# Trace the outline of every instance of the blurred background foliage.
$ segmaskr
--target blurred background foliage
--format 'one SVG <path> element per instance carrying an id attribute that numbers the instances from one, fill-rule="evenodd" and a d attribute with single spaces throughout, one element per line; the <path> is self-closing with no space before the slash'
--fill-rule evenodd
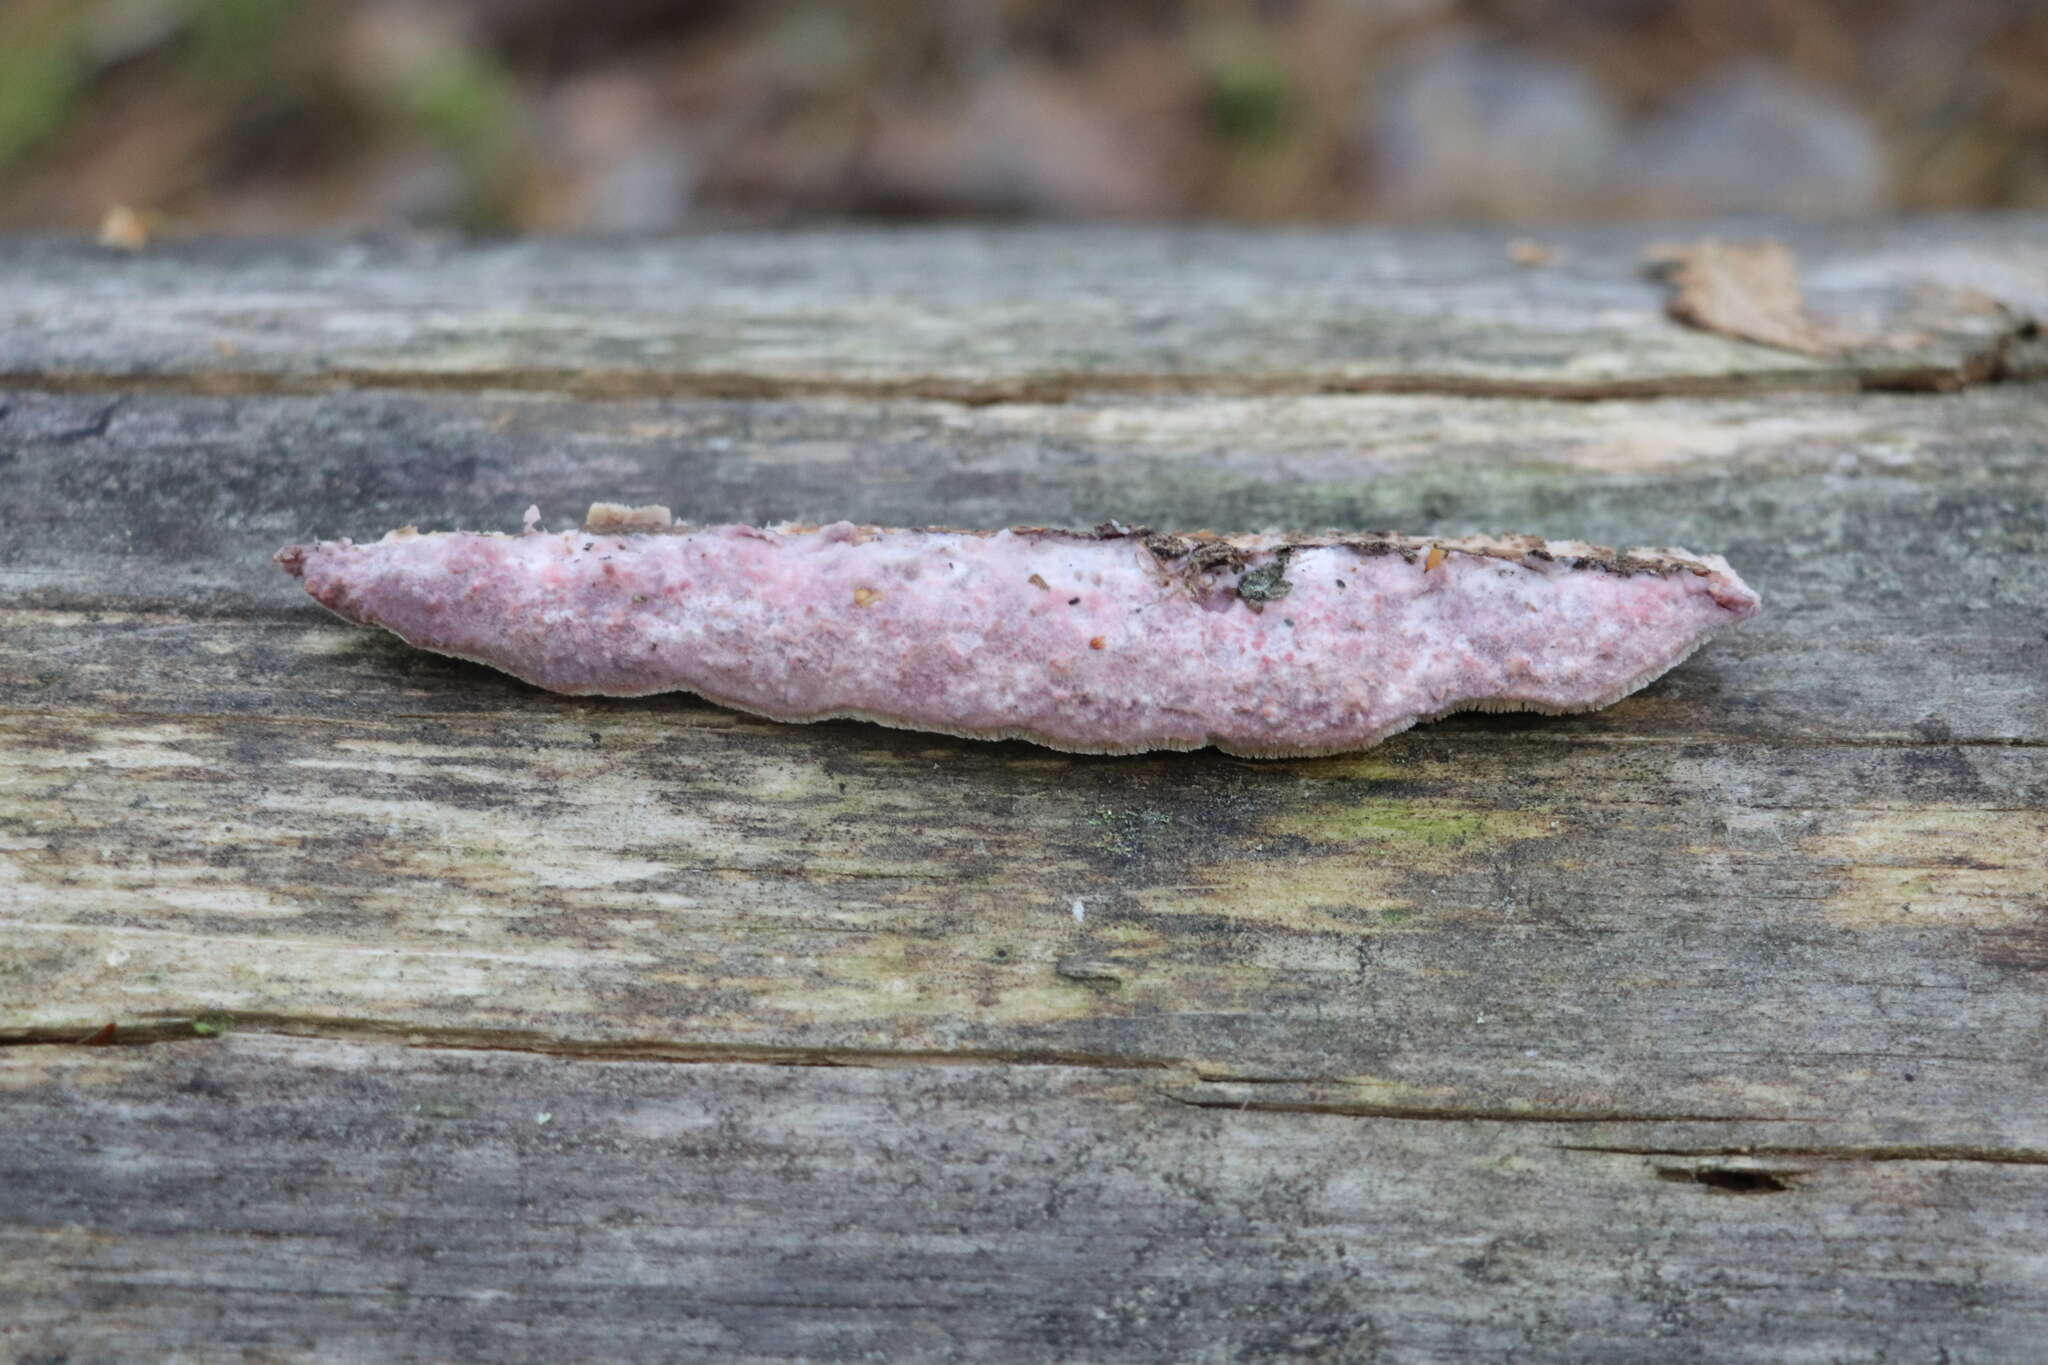
<path id="1" fill-rule="evenodd" d="M 1816 215 L 2048 206 L 2048 0 L 774 0 L 680 3 L 651 0 L 0 0 L 0 227 L 90 227 L 114 204 L 135 206 L 158 228 L 246 232 L 405 224 L 497 231 L 633 231 L 855 216 L 1203 217 L 1245 221 L 1528 220 L 1778 211 Z"/>

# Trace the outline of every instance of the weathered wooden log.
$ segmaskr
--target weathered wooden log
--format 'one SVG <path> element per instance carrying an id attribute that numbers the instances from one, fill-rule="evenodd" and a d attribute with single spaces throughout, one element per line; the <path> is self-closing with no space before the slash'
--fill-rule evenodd
<path id="1" fill-rule="evenodd" d="M 2039 218 L 1793 233 L 1815 309 L 1885 313 L 1927 279 L 2005 302 L 1930 330 L 1918 356 L 1805 358 L 1680 329 L 1637 267 L 1647 230 L 1559 234 L 1559 267 L 1521 271 L 1485 235 L 993 232 L 744 236 L 657 246 L 189 245 L 119 259 L 68 243 L 0 243 L 0 488 L 0 1042 L 0 1260 L 0 1355 L 549 1358 L 605 1346 L 615 1358 L 1436 1358 L 1459 1348 L 1532 1359 L 2030 1358 L 2048 1323 L 2048 1284 L 2029 1248 L 2048 1196 L 2048 415 L 2020 315 L 2048 296 Z M 1460 716 L 1357 757 L 1250 762 L 1210 753 L 1084 758 L 837 723 L 791 730 L 688 700 L 564 698 L 334 622 L 275 572 L 275 545 L 401 523 L 470 529 L 602 498 L 672 502 L 690 520 L 1404 528 L 1440 536 L 1504 530 L 1725 551 L 1771 608 L 1609 711 L 1554 719 Z"/>

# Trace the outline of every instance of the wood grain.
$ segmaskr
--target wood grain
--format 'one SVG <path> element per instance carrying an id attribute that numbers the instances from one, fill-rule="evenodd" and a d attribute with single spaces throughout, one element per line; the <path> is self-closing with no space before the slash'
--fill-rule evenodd
<path id="1" fill-rule="evenodd" d="M 996 400 L 1124 389 L 1217 393 L 1380 389 L 1585 397 L 1799 388 L 1951 388 L 1998 374 L 2023 318 L 2048 312 L 2048 216 L 2019 215 L 1933 224 L 1694 225 L 1678 236 L 1778 235 L 1797 253 L 1810 306 L 1819 317 L 1894 341 L 1837 358 L 1810 357 L 1673 325 L 1643 258 L 1672 228 L 1632 226 L 1556 232 L 1557 265 L 1531 270 L 1510 260 L 1508 231 L 1251 231 L 1216 229 L 947 229 L 715 235 L 664 242 L 513 242 L 478 247 L 429 237 L 248 244 L 164 243 L 131 255 L 65 239 L 0 242 L 0 372 L 20 385 L 253 391 L 361 386 L 550 388 L 592 396 L 841 393 Z"/>
<path id="2" fill-rule="evenodd" d="M 1443 1359 L 2029 1359 L 2048 1314 L 2038 1242 L 2048 1161 L 2048 391 L 2008 363 L 1951 393 L 1888 393 L 1865 357 L 1820 363 L 1676 330 L 1635 270 L 1630 232 L 1575 234 L 1559 273 L 1516 271 L 1485 237 L 959 231 L 628 246 L 192 245 L 112 265 L 71 244 L 0 243 L 1 352 L 17 379 L 0 408 L 0 1043 L 0 1187 L 0 1354 L 29 1358 L 564 1358 L 603 1341 L 618 1358 Z M 280 543 L 398 526 L 511 528 L 531 500 L 561 525 L 594 499 L 668 502 L 689 519 L 1086 524 L 1529 532 L 1725 552 L 1765 597 L 1766 612 L 1640 695 L 1586 717 L 1457 717 L 1348 759 L 1087 758 L 851 725 L 782 727 L 688 700 L 559 698 L 326 617 L 267 560 Z M 2041 261 L 2030 219 L 1795 235 L 1816 307 L 1887 309 L 1925 275 L 2023 297 Z M 1664 396 L 1556 402 L 1583 374 Z M 496 309 L 547 305 L 549 327 L 524 332 Z"/>
<path id="3" fill-rule="evenodd" d="M 2048 1211 L 2042 1166 L 1845 1149 L 1742 1155 L 1592 1150 L 1666 1141 L 1652 1130 L 1489 1122 L 1407 1122 L 1191 1108 L 1166 1100 L 1149 1075 L 1057 1066 L 805 1067 L 588 1060 L 231 1036 L 141 1049 L 43 1049 L 0 1074 L 0 1117 L 39 1134 L 39 1146 L 0 1145 L 11 1216 L 0 1229 L 0 1349 L 22 1359 L 509 1359 L 950 1360 L 994 1357 L 1110 1361 L 1529 1359 L 1616 1362 L 2017 1358 L 2048 1329 L 2048 1293 L 2035 1235 Z"/>

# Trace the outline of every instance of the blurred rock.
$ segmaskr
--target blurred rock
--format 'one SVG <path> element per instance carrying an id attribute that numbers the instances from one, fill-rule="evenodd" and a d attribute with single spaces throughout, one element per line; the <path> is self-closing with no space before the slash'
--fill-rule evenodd
<path id="1" fill-rule="evenodd" d="M 1616 199 L 1625 211 L 1656 217 L 1782 212 L 1810 216 L 1840 216 L 1881 212 L 1891 207 L 1891 178 L 1877 133 L 1856 109 L 1762 64 L 1747 63 L 1694 87 L 1637 131 L 1617 165 Z"/>
<path id="2" fill-rule="evenodd" d="M 1060 77 L 1014 70 L 992 78 L 974 89 L 963 112 L 897 111 L 882 113 L 861 163 L 862 194 L 875 205 L 900 211 L 1119 218 L 1158 215 L 1177 206 L 1170 171 L 1100 103 L 1079 99 Z"/>
<path id="3" fill-rule="evenodd" d="M 1556 218 L 1589 212 L 1619 144 L 1618 115 L 1605 94 L 1575 66 L 1524 49 L 1465 35 L 1427 43 L 1412 61 L 1396 56 L 1393 75 L 1370 100 L 1368 130 L 1375 186 L 1372 208 L 1401 217 Z"/>
<path id="4" fill-rule="evenodd" d="M 354 216 L 366 224 L 411 226 L 443 224 L 456 218 L 464 202 L 468 182 L 459 163 L 447 153 L 429 147 L 413 147 L 382 156 L 357 193 L 362 212 Z"/>
<path id="5" fill-rule="evenodd" d="M 669 231 L 680 227 L 688 216 L 693 186 L 692 163 L 677 133 L 672 130 L 632 146 L 593 169 L 586 210 L 576 225 L 578 230 L 637 233 Z"/>
<path id="6" fill-rule="evenodd" d="M 621 70 L 568 81 L 554 98 L 546 120 L 547 164 L 571 168 L 538 202 L 527 205 L 529 218 L 543 229 L 629 233 L 669 231 L 681 226 L 689 211 L 694 183 L 693 166 L 681 128 L 665 113 L 648 80 Z"/>

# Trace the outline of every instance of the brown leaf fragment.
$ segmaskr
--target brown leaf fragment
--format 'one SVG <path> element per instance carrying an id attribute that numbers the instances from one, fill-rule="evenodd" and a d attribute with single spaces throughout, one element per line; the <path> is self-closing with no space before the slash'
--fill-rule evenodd
<path id="1" fill-rule="evenodd" d="M 1442 563 L 1448 554 L 1441 545 L 1432 545 L 1429 550 L 1425 562 L 1425 573 L 1434 572 Z"/>
<path id="2" fill-rule="evenodd" d="M 864 608 L 870 607 L 882 598 L 882 592 L 866 587 L 856 587 L 853 592 L 853 600 L 855 607 Z"/>
<path id="3" fill-rule="evenodd" d="M 1547 266 L 1556 260 L 1556 250 L 1549 245 L 1530 239 L 1516 239 L 1508 244 L 1506 250 L 1508 258 L 1514 264 L 1528 268 Z"/>
<path id="4" fill-rule="evenodd" d="M 605 534 L 666 531 L 674 525 L 672 512 L 668 507 L 656 504 L 631 506 L 608 502 L 593 502 L 589 508 L 583 525 L 587 533 Z"/>
<path id="5" fill-rule="evenodd" d="M 117 1030 L 115 1022 L 109 1021 L 80 1042 L 82 1046 L 105 1046 L 110 1045 L 114 1042 Z"/>
<path id="6" fill-rule="evenodd" d="M 1032 573 L 1026 581 L 1042 590 L 1049 590 L 1049 585 L 1045 579 L 1039 573 Z"/>
<path id="7" fill-rule="evenodd" d="M 1106 646 L 1106 637 L 1098 635 L 1090 639 L 1089 643 L 1091 650 L 1103 650 Z"/>
<path id="8" fill-rule="evenodd" d="M 1808 355 L 1829 356 L 1868 342 L 1860 333 L 1819 323 L 1806 312 L 1795 259 L 1787 248 L 1775 239 L 1736 244 L 1708 240 L 1694 243 L 1662 243 L 1650 247 L 1645 256 L 1674 287 L 1666 312 L 1675 320 L 1698 329 Z"/>
<path id="9" fill-rule="evenodd" d="M 114 205 L 105 212 L 98 229 L 97 240 L 101 246 L 126 251 L 139 251 L 147 245 L 150 239 L 150 229 L 144 217 L 134 209 L 124 205 Z"/>

